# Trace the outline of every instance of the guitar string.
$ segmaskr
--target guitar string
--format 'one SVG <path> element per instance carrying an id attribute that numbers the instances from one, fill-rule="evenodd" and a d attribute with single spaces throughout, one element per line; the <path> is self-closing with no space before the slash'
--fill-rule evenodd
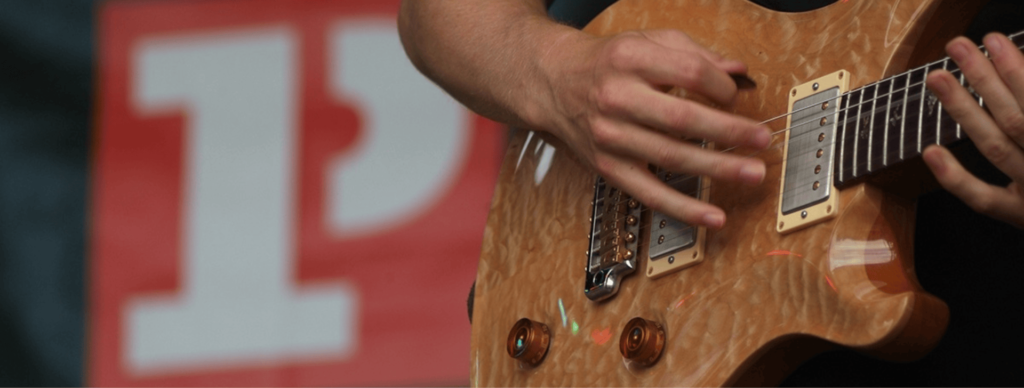
<path id="1" fill-rule="evenodd" d="M 887 103 L 894 101 L 898 101 L 905 104 L 911 97 L 925 98 L 926 92 L 918 93 L 911 90 L 914 89 L 926 90 L 921 86 L 926 82 L 922 81 L 916 83 L 912 83 L 905 87 L 894 88 L 890 91 L 862 101 L 858 103 L 848 104 L 847 108 L 837 110 L 836 114 L 841 113 L 873 103 L 883 99 L 888 99 Z M 951 58 L 944 58 L 889 78 L 877 81 L 827 100 L 822 100 L 831 102 L 843 97 L 848 96 L 855 92 L 863 91 L 873 86 L 877 88 L 880 84 L 895 82 L 896 79 L 904 76 L 912 77 L 914 72 L 921 70 L 926 70 L 931 67 L 940 63 L 944 66 L 940 68 L 946 70 L 955 76 L 963 73 L 959 68 L 949 69 L 945 69 Z M 768 123 L 798 113 L 804 110 L 813 108 L 819 105 L 813 105 L 796 110 L 789 113 L 780 115 L 764 121 L 760 124 Z M 939 140 L 937 135 L 928 131 L 922 133 L 921 140 L 921 145 L 930 144 L 932 140 L 935 140 L 937 145 Z M 771 134 L 773 138 L 776 136 L 788 131 L 797 126 L 807 124 L 805 122 L 782 129 Z M 858 168 L 868 165 L 868 160 L 850 166 Z M 896 154 L 900 151 L 898 149 L 894 151 L 886 150 L 884 155 L 889 156 Z M 897 100 L 891 97 L 901 92 L 905 92 L 902 99 Z M 1011 40 L 1020 37 L 1024 37 L 1024 32 L 1012 35 Z M 872 120 L 879 107 L 873 107 L 871 113 Z M 731 147 L 720 152 L 728 152 L 738 147 Z M 846 124 L 853 120 L 847 117 L 843 124 Z M 866 115 L 868 113 L 861 113 L 854 117 Z M 761 152 L 772 150 L 774 147 L 765 149 Z M 1024 46 L 1017 46 L 1018 49 L 1024 50 Z M 746 156 L 756 156 L 758 153 L 753 153 Z M 804 154 L 793 155 L 796 157 L 803 156 Z M 811 181 L 803 181 L 804 185 Z M 810 150 L 809 153 L 817 152 L 814 150 Z M 914 152 L 921 152 L 915 148 Z M 979 48 L 984 49 L 984 45 Z M 940 115 L 939 120 L 943 120 Z M 709 142 L 699 143 L 706 144 Z"/>
<path id="2" fill-rule="evenodd" d="M 883 98 L 888 98 L 887 104 L 890 105 L 893 101 L 893 95 L 899 92 L 904 92 L 901 103 L 905 104 L 909 102 L 911 96 L 923 98 L 927 93 L 924 88 L 921 88 L 922 92 L 919 94 L 911 94 L 910 90 L 914 87 L 921 86 L 925 81 L 910 84 L 908 78 L 908 86 L 898 89 L 891 87 L 890 91 L 880 96 L 876 92 L 876 96 L 866 101 L 862 99 L 861 103 L 853 104 L 847 104 L 846 109 L 838 109 L 834 114 L 844 113 L 852 109 L 861 107 L 868 103 L 875 103 L 870 113 L 873 120 L 876 111 L 878 110 L 877 101 Z M 874 82 L 857 89 L 849 91 L 833 98 L 821 102 L 832 102 L 858 91 L 863 91 L 872 86 L 878 87 L 881 83 L 888 82 L 893 83 L 898 78 L 903 76 L 912 77 L 914 72 L 924 69 L 925 70 L 934 65 L 941 63 L 943 64 L 942 68 L 944 70 L 950 59 L 949 57 L 930 63 L 921 66 L 892 77 Z M 788 113 L 773 117 L 760 123 L 761 125 L 784 118 L 785 118 L 808 109 L 816 107 L 818 105 L 812 105 Z M 706 190 L 710 190 L 714 186 L 708 178 L 708 184 L 701 184 L 700 188 L 690 196 L 698 199 Z M 697 178 L 702 178 L 701 176 L 687 175 L 683 174 L 682 178 L 670 181 L 666 181 L 666 184 L 672 185 L 685 182 Z M 697 227 L 686 223 L 687 227 L 676 230 L 674 234 L 688 233 L 692 232 Z M 962 76 L 962 72 L 958 67 L 955 69 L 945 69 L 953 75 L 961 74 L 960 81 L 961 85 L 967 87 Z M 777 148 L 785 144 L 779 144 L 774 146 L 748 154 L 747 156 L 754 156 Z M 786 132 L 799 125 L 804 125 L 802 123 L 771 133 L 772 138 Z M 638 232 L 642 232 L 651 227 L 653 233 L 654 222 L 653 220 L 638 228 Z M 648 212 L 654 212 L 654 210 L 643 205 L 639 215 L 641 218 Z M 933 140 L 938 144 L 940 135 L 932 133 L 928 130 L 929 139 Z M 1012 35 L 1009 37 L 1012 41 L 1019 37 L 1024 36 L 1024 31 Z M 925 143 L 925 133 L 921 131 L 921 135 L 918 140 L 922 147 Z M 627 198 L 614 204 L 616 208 L 629 201 Z M 731 147 L 719 152 L 724 153 L 732 151 L 739 147 Z M 653 235 L 649 234 L 648 249 L 652 243 Z M 852 120 L 847 116 L 843 122 L 844 126 Z M 709 145 L 710 142 L 705 141 L 699 144 L 703 147 Z M 867 162 L 854 164 L 859 167 L 867 164 Z M 779 163 L 766 163 L 766 166 L 773 166 Z M 624 220 L 627 214 L 621 212 L 622 219 Z M 886 155 L 892 155 L 892 151 L 886 150 Z M 600 249 L 596 254 L 601 255 L 604 249 Z M 1018 49 L 1024 50 L 1024 46 L 1017 46 Z M 915 148 L 915 152 L 920 152 L 924 149 L 919 150 Z M 984 50 L 984 46 L 979 46 L 979 49 Z M 609 247 L 616 248 L 616 243 Z M 939 124 L 943 118 L 939 116 Z M 864 115 L 858 112 L 858 116 Z M 818 151 L 808 151 L 812 153 Z M 832 144 L 835 145 L 835 139 Z M 931 144 L 930 140 L 927 144 Z M 1015 45 L 1018 42 L 1014 41 Z M 919 127 L 922 124 L 918 123 Z M 588 247 L 588 254 L 590 253 Z"/>
<path id="3" fill-rule="evenodd" d="M 945 69 L 950 62 L 951 58 L 947 57 L 942 59 L 934 61 L 894 76 L 865 85 L 857 89 L 846 92 L 830 99 L 824 100 L 821 102 L 833 102 L 841 98 L 846 97 L 856 92 L 865 90 L 872 86 L 877 88 L 880 85 L 887 82 L 892 83 L 898 78 L 905 76 L 909 78 L 913 77 L 913 73 L 922 70 L 927 71 L 921 76 L 925 79 L 928 73 L 927 69 L 935 65 L 942 64 L 942 68 L 937 68 L 933 70 L 948 70 L 953 76 L 962 75 L 962 70 L 958 67 L 951 69 Z M 898 88 L 892 88 L 892 90 L 883 94 L 877 94 L 875 96 L 855 104 L 848 104 L 847 108 L 837 110 L 836 114 L 845 112 L 849 110 L 863 106 L 870 103 L 875 103 L 879 100 L 887 98 L 891 104 L 892 96 L 900 92 L 905 92 L 904 96 L 904 100 L 911 96 L 924 98 L 927 92 L 922 86 L 920 94 L 912 93 L 911 89 L 916 89 L 926 83 L 924 79 L 916 83 L 908 83 L 907 87 Z M 773 117 L 760 123 L 763 124 L 785 118 L 805 110 L 811 109 L 820 106 L 816 104 Z M 775 132 L 770 135 L 774 137 L 790 130 L 795 127 L 806 123 L 801 123 Z M 1016 44 L 1016 38 L 1024 38 L 1024 30 L 1008 37 Z M 879 109 L 875 106 L 870 113 L 874 119 L 874 112 Z M 867 165 L 867 161 L 854 165 L 858 167 Z M 988 55 L 983 44 L 978 48 Z M 965 80 L 960 76 L 961 85 L 966 87 Z M 1024 51 L 1024 45 L 1016 46 L 1016 49 Z M 721 152 L 728 152 L 738 147 L 731 147 Z M 701 145 L 709 143 L 705 141 Z M 850 119 L 846 119 L 847 123 Z M 957 66 L 954 61 L 954 66 Z"/>
<path id="4" fill-rule="evenodd" d="M 848 104 L 846 108 L 842 109 L 837 109 L 834 114 L 845 113 L 851 110 L 868 104 L 887 97 L 892 101 L 892 96 L 900 92 L 907 91 L 904 95 L 903 101 L 908 101 L 907 97 L 925 96 L 924 87 L 921 93 L 913 93 L 912 89 L 918 88 L 926 83 L 922 80 L 921 82 L 913 83 L 899 89 L 895 89 L 880 96 L 873 97 L 855 104 Z M 841 98 L 846 97 L 855 92 L 862 91 L 872 86 L 876 86 L 885 82 L 892 82 L 896 79 L 905 75 L 910 77 L 912 73 L 922 69 L 926 69 L 936 64 L 948 62 L 949 58 L 943 59 L 930 63 L 892 77 L 875 82 L 826 100 L 821 102 L 833 102 Z M 761 122 L 762 125 L 767 123 L 785 118 L 808 109 L 820 107 L 820 105 L 816 104 L 810 106 L 798 109 L 791 112 L 776 116 Z M 785 143 L 780 143 L 765 149 L 759 150 L 743 156 L 749 157 L 753 157 L 765 152 L 774 150 L 785 146 Z M 693 175 L 681 174 L 681 178 L 664 183 L 671 185 L 702 177 Z M 772 139 L 789 131 L 796 127 L 807 123 L 800 123 L 771 133 Z M 946 70 L 954 75 L 958 75 L 962 73 L 960 68 Z M 703 194 L 703 191 L 711 189 L 713 185 L 710 184 L 693 194 Z M 721 153 L 727 153 L 735 150 L 740 147 L 731 147 L 718 152 Z M 929 131 L 925 134 L 929 139 L 938 140 L 935 135 Z M 817 150 L 810 150 L 805 153 L 794 155 L 790 158 L 817 152 Z M 855 164 L 856 167 L 867 166 L 867 161 Z M 771 163 L 766 163 L 766 166 L 772 166 L 783 163 L 781 161 Z M 707 141 L 694 144 L 702 146 L 712 143 Z M 871 112 L 873 119 L 875 113 L 878 109 L 876 106 Z M 810 183 L 810 180 L 797 182 L 799 184 L 805 184 Z M 853 120 L 848 116 L 844 122 L 845 124 Z M 806 134 L 798 135 L 800 136 L 813 135 L 813 130 Z M 923 147 L 924 143 L 925 136 L 922 136 L 921 141 Z M 866 115 L 866 113 L 861 113 L 856 116 Z M 1024 49 L 1024 47 L 1017 47 L 1020 49 Z M 808 120 L 808 122 L 813 122 L 813 120 Z"/>
<path id="5" fill-rule="evenodd" d="M 700 190 L 683 192 L 684 195 L 688 195 L 691 197 L 699 197 L 705 190 L 709 190 L 715 185 L 708 180 L 708 182 L 702 185 Z M 692 231 L 694 227 L 688 224 L 687 227 L 673 231 L 674 234 L 687 233 Z M 653 215 L 654 210 L 645 206 L 644 206 L 638 215 L 641 218 L 647 215 L 649 211 Z M 643 231 L 649 228 L 653 230 L 655 222 L 653 221 L 646 223 L 641 227 L 640 226 L 639 231 Z M 669 182 L 680 182 L 703 177 L 697 176 L 685 176 L 684 178 L 671 181 Z M 625 219 L 626 213 L 619 213 L 621 219 Z M 620 205 L 629 200 L 623 200 L 615 205 Z M 768 163 L 769 167 L 778 163 Z M 653 240 L 648 243 L 653 245 Z"/>
<path id="6" fill-rule="evenodd" d="M 925 89 L 921 86 L 925 84 L 924 80 L 899 89 L 895 89 L 880 96 L 876 92 L 876 96 L 852 105 L 849 103 L 845 109 L 838 109 L 834 114 L 844 113 L 848 111 L 865 105 L 886 97 L 890 98 L 898 92 L 905 92 L 904 99 L 911 96 L 924 98 L 926 94 Z M 852 90 L 821 102 L 833 102 L 841 98 L 846 97 L 857 91 L 862 92 L 872 86 L 876 87 L 881 84 L 887 82 L 893 82 L 898 78 L 903 76 L 912 77 L 914 72 L 925 70 L 935 65 L 942 64 L 941 69 L 945 69 L 951 58 L 946 57 L 942 59 L 928 63 L 913 69 L 894 76 L 871 83 L 854 90 Z M 782 119 L 809 109 L 818 107 L 821 105 L 815 104 L 773 117 L 759 123 L 764 124 Z M 682 174 L 680 180 L 671 181 L 665 183 L 670 185 L 683 182 L 690 179 L 699 178 L 701 176 Z M 774 146 L 745 155 L 745 156 L 750 157 L 785 146 L 781 143 Z M 785 133 L 798 126 L 806 123 L 800 123 L 771 133 L 772 138 Z M 946 70 L 955 75 L 960 74 L 963 72 L 958 68 Z M 1024 37 L 1024 30 L 1010 37 L 1011 40 L 1020 37 Z M 718 152 L 723 153 L 731 152 L 739 147 L 731 147 Z M 699 192 L 694 194 L 703 194 L 703 190 L 710 190 L 713 185 L 709 184 Z M 910 91 L 920 86 L 922 91 L 919 95 Z M 867 165 L 867 161 L 853 165 L 859 167 Z M 712 142 L 705 141 L 697 144 L 701 146 L 707 145 Z M 937 140 L 929 130 L 928 138 Z M 873 108 L 871 113 L 873 118 L 877 108 Z M 922 135 L 921 142 L 923 147 L 925 137 Z M 808 184 L 811 181 L 804 181 L 796 183 Z M 848 123 L 851 119 L 848 116 L 844 123 Z M 795 158 L 807 154 L 803 154 L 793 155 Z M 1018 49 L 1024 50 L 1024 46 L 1017 46 Z M 781 162 L 776 163 L 766 164 L 768 166 L 772 166 Z M 815 149 L 807 152 L 812 153 L 817 152 Z M 979 46 L 979 49 L 984 50 L 984 46 Z M 859 117 L 864 114 L 858 114 Z M 926 72 L 923 76 L 927 76 Z"/>

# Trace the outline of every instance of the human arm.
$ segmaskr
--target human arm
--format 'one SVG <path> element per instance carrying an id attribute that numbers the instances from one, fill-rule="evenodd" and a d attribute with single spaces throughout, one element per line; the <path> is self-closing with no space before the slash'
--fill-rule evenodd
<path id="1" fill-rule="evenodd" d="M 743 73 L 747 68 L 740 62 L 725 60 L 695 43 L 681 32 L 668 30 L 625 33 L 610 37 L 596 37 L 559 24 L 547 17 L 543 0 L 405 0 L 398 20 L 403 43 L 411 60 L 424 73 L 469 108 L 492 119 L 526 128 L 549 132 L 564 141 L 580 159 L 611 182 L 649 206 L 688 223 L 719 227 L 726 221 L 723 210 L 678 193 L 660 181 L 646 169 L 648 162 L 684 174 L 709 176 L 713 179 L 757 184 L 764 178 L 765 164 L 757 159 L 704 150 L 679 138 L 705 139 L 727 146 L 740 145 L 764 148 L 771 142 L 768 129 L 762 125 L 662 92 L 675 86 L 726 106 L 734 100 L 737 88 L 728 73 Z"/>
<path id="2" fill-rule="evenodd" d="M 1001 34 L 989 34 L 984 40 L 992 61 L 966 38 L 957 38 L 949 43 L 946 49 L 977 93 L 983 97 L 989 112 L 982 108 L 966 89 L 947 71 L 933 71 L 927 78 L 928 87 L 940 98 L 947 112 L 956 119 L 981 152 L 997 168 L 1011 178 L 1012 182 L 1006 187 L 994 186 L 982 181 L 964 169 L 948 150 L 939 146 L 932 146 L 925 150 L 923 157 L 941 185 L 962 200 L 974 210 L 1019 227 L 1024 228 L 1024 158 L 1024 75 L 1024 56 L 1008 38 Z"/>

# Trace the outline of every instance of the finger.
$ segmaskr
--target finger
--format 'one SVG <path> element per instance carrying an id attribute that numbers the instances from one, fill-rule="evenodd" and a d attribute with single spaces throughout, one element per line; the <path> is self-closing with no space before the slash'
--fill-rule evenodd
<path id="1" fill-rule="evenodd" d="M 620 89 L 620 93 L 611 94 L 605 106 L 611 114 L 626 118 L 634 122 L 672 134 L 694 139 L 702 139 L 719 143 L 729 146 L 747 146 L 759 149 L 767 148 L 771 142 L 771 131 L 765 126 L 748 119 L 730 114 L 696 103 L 662 93 L 657 93 L 638 84 Z"/>
<path id="2" fill-rule="evenodd" d="M 1020 182 L 1024 181 L 1024 151 L 1005 134 L 1000 130 L 998 126 L 988 114 L 982 109 L 968 92 L 946 71 L 934 71 L 927 78 L 927 85 L 941 100 L 944 108 L 961 126 L 967 134 L 974 142 L 980 152 L 1001 171 L 1008 175 L 1014 180 Z"/>
<path id="3" fill-rule="evenodd" d="M 635 49 L 640 52 L 617 55 L 634 55 L 631 66 L 633 71 L 646 81 L 654 85 L 665 85 L 678 87 L 705 97 L 714 102 L 723 105 L 731 105 L 735 98 L 737 90 L 736 84 L 727 73 L 695 51 L 666 50 L 663 46 L 656 44 L 651 44 Z"/>
<path id="4" fill-rule="evenodd" d="M 671 52 L 666 52 L 664 62 L 660 62 L 653 66 L 641 70 L 640 76 L 657 85 L 669 85 L 678 87 L 705 97 L 716 103 L 723 105 L 731 105 L 735 98 L 738 88 L 728 73 L 722 70 L 702 57 L 691 53 Z"/>
<path id="5" fill-rule="evenodd" d="M 1024 227 L 1024 196 L 1020 195 L 1019 186 L 1015 183 L 1008 189 L 987 184 L 965 170 L 962 166 L 948 150 L 941 146 L 931 145 L 924 151 L 923 158 L 941 185 L 951 193 L 959 198 L 975 211 L 1015 225 L 1019 227 Z"/>
<path id="6" fill-rule="evenodd" d="M 1024 105 L 1024 56 L 1014 43 L 1003 34 L 993 33 L 985 37 L 985 44 L 989 51 L 992 62 L 1001 79 L 1015 99 L 1007 102 L 1017 108 L 1009 111 L 1007 115 L 1001 119 L 997 117 L 997 121 L 1002 125 L 1003 131 L 1019 145 L 1024 146 L 1024 114 L 1021 109 Z"/>
<path id="7" fill-rule="evenodd" d="M 686 34 L 677 30 L 667 29 L 665 30 L 651 30 L 643 31 L 643 34 L 657 43 L 661 44 L 667 48 L 682 51 L 695 51 L 717 67 L 729 74 L 745 74 L 748 70 L 745 64 L 736 60 L 727 59 L 695 42 Z"/>
<path id="8" fill-rule="evenodd" d="M 746 64 L 740 61 L 722 58 L 721 60 L 717 61 L 710 61 L 722 70 L 730 74 L 747 74 L 748 68 Z"/>
<path id="9" fill-rule="evenodd" d="M 651 209 L 665 213 L 675 219 L 693 225 L 721 228 L 725 222 L 725 214 L 723 210 L 710 204 L 685 195 L 669 187 L 663 183 L 652 173 L 647 169 L 645 164 L 620 158 L 615 156 L 608 155 L 598 162 L 598 170 L 612 185 L 620 188 Z"/>
<path id="10" fill-rule="evenodd" d="M 764 161 L 754 158 L 747 158 L 711 150 L 624 122 L 614 122 L 603 125 L 607 127 L 596 130 L 595 142 L 602 148 L 612 153 L 625 155 L 632 159 L 646 161 L 675 172 L 692 175 L 708 176 L 715 180 L 746 183 L 752 185 L 758 184 L 764 179 L 765 169 Z"/>
<path id="11" fill-rule="evenodd" d="M 954 59 L 971 85 L 983 98 L 995 121 L 1003 131 L 1007 131 L 1020 137 L 1024 130 L 1024 113 L 1022 113 L 1020 104 L 1004 82 L 992 63 L 971 41 L 961 37 L 953 40 L 947 46 L 950 57 Z M 997 47 L 1001 47 L 1001 42 L 997 39 L 989 39 Z M 1004 60 L 1008 60 L 1007 55 L 1003 54 Z M 1024 143 L 1015 142 L 1019 145 Z"/>

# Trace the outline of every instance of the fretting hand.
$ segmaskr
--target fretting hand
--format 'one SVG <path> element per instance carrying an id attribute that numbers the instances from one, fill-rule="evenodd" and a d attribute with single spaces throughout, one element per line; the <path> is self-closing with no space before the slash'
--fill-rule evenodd
<path id="1" fill-rule="evenodd" d="M 964 169 L 948 150 L 939 146 L 932 146 L 925 150 L 923 157 L 941 185 L 977 211 L 1024 229 L 1024 192 L 1020 189 L 1024 181 L 1024 94 L 1024 54 L 1003 34 L 990 34 L 984 39 L 991 61 L 967 38 L 956 38 L 945 47 L 949 55 L 958 65 L 973 88 L 984 100 L 989 112 L 982 108 L 968 91 L 947 71 L 934 71 L 927 78 L 928 87 L 939 97 L 948 113 L 958 121 L 983 155 L 1013 181 L 1006 187 L 994 186 L 982 181 Z"/>

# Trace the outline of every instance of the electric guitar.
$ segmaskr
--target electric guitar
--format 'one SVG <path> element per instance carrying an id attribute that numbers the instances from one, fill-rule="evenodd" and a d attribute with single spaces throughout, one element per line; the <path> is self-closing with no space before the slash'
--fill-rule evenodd
<path id="1" fill-rule="evenodd" d="M 746 63 L 757 89 L 741 92 L 731 112 L 767 123 L 777 135 L 767 151 L 720 150 L 759 156 L 768 165 L 764 183 L 753 188 L 652 168 L 669 186 L 726 210 L 729 221 L 723 229 L 714 231 L 681 223 L 647 208 L 594 175 L 557 138 L 521 130 L 510 139 L 487 224 L 476 283 L 472 324 L 471 383 L 486 386 L 699 386 L 775 384 L 808 358 L 832 346 L 846 346 L 890 361 L 920 358 L 938 343 L 948 323 L 948 306 L 922 289 L 913 274 L 914 199 L 932 179 L 918 157 L 928 144 L 952 144 L 967 137 L 923 84 L 928 71 L 944 68 L 960 75 L 952 60 L 939 60 L 944 43 L 960 32 L 982 3 L 932 0 L 840 1 L 807 13 L 774 12 L 744 0 L 621 0 L 596 18 L 585 30 L 603 36 L 633 29 L 677 28 L 714 52 Z"/>

